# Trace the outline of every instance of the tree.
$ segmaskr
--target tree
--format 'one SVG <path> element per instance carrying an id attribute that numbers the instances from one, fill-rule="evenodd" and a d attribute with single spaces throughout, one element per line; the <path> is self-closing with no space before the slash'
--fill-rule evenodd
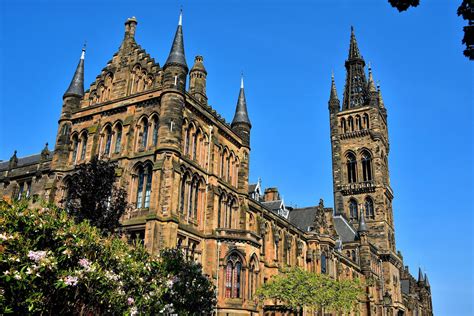
<path id="1" fill-rule="evenodd" d="M 186 259 L 180 249 L 166 249 L 161 252 L 162 274 L 168 277 L 168 284 L 170 287 L 170 291 L 164 293 L 163 300 L 169 304 L 173 313 L 180 315 L 210 315 L 215 307 L 217 302 L 216 299 L 215 286 L 206 276 L 202 274 L 202 266 L 198 263 L 190 259 Z"/>
<path id="2" fill-rule="evenodd" d="M 391 5 L 399 10 L 399 12 L 405 11 L 406 10 L 411 6 L 415 7 L 419 5 L 419 0 L 388 0 Z"/>
<path id="3" fill-rule="evenodd" d="M 58 315 L 133 315 L 137 313 L 146 315 L 162 313 L 167 307 L 162 295 L 169 290 L 158 258 L 149 254 L 143 246 L 132 247 L 122 240 L 113 236 L 104 237 L 97 228 L 92 226 L 86 221 L 78 223 L 64 211 L 50 205 L 35 209 L 29 208 L 27 199 L 11 204 L 0 200 L 0 278 L 0 314 L 29 315 L 33 314 Z"/>
<path id="4" fill-rule="evenodd" d="M 267 283 L 257 290 L 257 295 L 262 299 L 272 299 L 280 301 L 284 306 L 295 311 L 302 311 L 304 307 L 314 310 L 329 310 L 341 312 L 349 312 L 354 310 L 360 296 L 364 293 L 359 279 L 351 280 L 335 280 L 325 274 L 317 274 L 297 268 L 286 270 L 282 273 L 275 276 Z"/>
<path id="5" fill-rule="evenodd" d="M 96 156 L 88 163 L 82 164 L 77 167 L 77 171 L 70 179 L 67 184 L 67 199 L 64 201 L 66 210 L 80 222 L 86 219 L 90 221 L 92 225 L 97 227 L 104 232 L 112 232 L 120 225 L 119 220 L 126 210 L 128 206 L 127 201 L 127 195 L 125 189 L 115 185 L 116 179 L 116 163 L 100 160 Z"/>
<path id="6" fill-rule="evenodd" d="M 463 27 L 464 32 L 464 36 L 462 42 L 462 43 L 466 45 L 466 49 L 464 51 L 464 55 L 470 59 L 470 60 L 474 60 L 474 21 L 473 23 L 474 17 L 474 3 L 470 0 L 463 0 L 457 11 L 458 16 L 462 16 L 464 20 L 468 20 L 468 25 Z"/>

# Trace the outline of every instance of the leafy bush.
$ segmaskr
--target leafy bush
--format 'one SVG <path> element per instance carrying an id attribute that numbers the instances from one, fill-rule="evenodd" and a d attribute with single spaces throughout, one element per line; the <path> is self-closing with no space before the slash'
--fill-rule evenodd
<path id="1" fill-rule="evenodd" d="M 2 201 L 0 205 L 0 272 L 0 314 L 40 314 L 44 313 L 56 315 L 69 314 L 156 314 L 164 311 L 166 303 L 162 299 L 164 294 L 169 290 L 163 275 L 160 261 L 148 254 L 142 246 L 131 247 L 123 240 L 111 237 L 103 237 L 98 229 L 90 225 L 87 221 L 76 223 L 67 213 L 52 206 L 35 209 L 28 208 L 28 201 L 22 201 L 12 204 Z"/>
<path id="2" fill-rule="evenodd" d="M 358 298 L 364 293 L 359 279 L 349 280 L 336 280 L 325 274 L 317 274 L 297 268 L 287 270 L 280 274 L 276 275 L 267 283 L 257 290 L 257 295 L 262 299 L 274 299 L 278 300 L 287 307 L 293 310 L 300 311 L 305 307 L 309 308 L 313 310 L 334 311 L 348 313 L 357 309 Z"/>

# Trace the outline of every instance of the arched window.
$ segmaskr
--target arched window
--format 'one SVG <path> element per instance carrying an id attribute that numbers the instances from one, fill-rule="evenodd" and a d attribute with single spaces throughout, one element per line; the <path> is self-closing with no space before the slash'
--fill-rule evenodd
<path id="1" fill-rule="evenodd" d="M 231 255 L 227 262 L 226 268 L 225 289 L 225 298 L 241 298 L 241 275 L 242 265 L 241 261 L 237 255 Z"/>
<path id="2" fill-rule="evenodd" d="M 371 156 L 369 152 L 365 151 L 362 154 L 362 165 L 363 181 L 371 181 L 372 179 L 372 175 Z"/>
<path id="3" fill-rule="evenodd" d="M 348 153 L 346 157 L 347 157 L 347 169 L 348 183 L 355 183 L 357 180 L 356 173 L 357 175 L 357 163 L 355 155 L 352 153 Z"/>
<path id="4" fill-rule="evenodd" d="M 357 130 L 361 130 L 363 129 L 362 127 L 362 123 L 360 115 L 356 115 L 355 121 L 356 123 Z"/>
<path id="5" fill-rule="evenodd" d="M 185 146 L 184 151 L 185 155 L 189 155 L 190 147 L 190 136 L 191 130 L 190 132 L 191 126 L 188 126 L 185 131 Z"/>
<path id="6" fill-rule="evenodd" d="M 148 121 L 145 117 L 142 121 L 143 126 L 142 131 L 142 133 L 141 144 L 140 144 L 143 149 L 146 149 L 147 145 L 148 137 Z"/>
<path id="7" fill-rule="evenodd" d="M 120 153 L 121 149 L 122 133 L 122 128 L 121 124 L 117 124 L 116 128 L 115 129 L 115 138 L 114 153 Z"/>
<path id="8" fill-rule="evenodd" d="M 363 124 L 365 129 L 369 129 L 370 125 L 369 127 L 369 115 L 366 113 L 364 113 L 363 118 Z"/>
<path id="9" fill-rule="evenodd" d="M 369 197 L 367 197 L 365 201 L 365 213 L 367 218 L 369 218 L 373 219 L 374 217 L 374 207 L 373 200 Z"/>
<path id="10" fill-rule="evenodd" d="M 324 254 L 321 254 L 321 272 L 322 274 L 326 274 L 327 272 L 327 261 L 326 254 L 322 253 Z"/>
<path id="11" fill-rule="evenodd" d="M 345 118 L 341 118 L 341 131 L 344 133 L 348 132 L 347 131 L 346 121 Z"/>
<path id="12" fill-rule="evenodd" d="M 109 156 L 110 152 L 111 145 L 112 139 L 112 131 L 110 126 L 107 126 L 105 130 L 104 141 L 105 141 L 104 148 L 104 156 Z"/>
<path id="13" fill-rule="evenodd" d="M 86 133 L 84 133 L 81 140 L 81 155 L 80 159 L 83 160 L 84 160 L 86 156 L 87 144 L 88 137 Z"/>
<path id="14" fill-rule="evenodd" d="M 186 193 L 186 182 L 188 181 L 188 177 L 185 173 L 181 181 L 180 198 L 180 204 L 179 209 L 181 214 L 184 214 L 185 209 Z"/>
<path id="15" fill-rule="evenodd" d="M 74 163 L 76 162 L 78 149 L 79 143 L 78 136 L 76 135 L 74 135 L 72 139 L 73 150 L 72 151 L 72 163 Z"/>
<path id="16" fill-rule="evenodd" d="M 218 215 L 217 224 L 219 228 L 222 227 L 222 221 L 223 215 L 222 213 L 224 209 L 225 211 L 225 195 L 223 194 L 221 194 L 219 198 L 218 209 Z"/>
<path id="17" fill-rule="evenodd" d="M 353 117 L 351 116 L 349 116 L 348 121 L 348 125 L 349 131 L 352 131 L 350 132 L 354 131 L 354 124 Z"/>
<path id="18" fill-rule="evenodd" d="M 226 205 L 226 210 L 225 227 L 228 228 L 237 228 L 234 226 L 236 226 L 233 222 L 237 220 L 233 214 L 235 206 L 235 199 L 230 197 L 229 197 L 227 202 Z"/>
<path id="19" fill-rule="evenodd" d="M 152 170 L 151 165 L 144 167 L 140 166 L 138 169 L 138 182 L 136 200 L 136 208 L 148 208 L 150 205 L 151 188 L 152 180 Z"/>
<path id="20" fill-rule="evenodd" d="M 249 268 L 248 275 L 248 299 L 252 299 L 255 292 L 258 284 L 256 283 L 258 282 L 257 277 L 257 272 L 258 262 L 254 256 L 251 261 Z"/>
<path id="21" fill-rule="evenodd" d="M 153 129 L 152 142 L 153 146 L 156 146 L 158 141 L 158 130 L 159 126 L 158 119 L 156 116 L 154 116 L 153 121 Z"/>
<path id="22" fill-rule="evenodd" d="M 357 201 L 356 201 L 353 199 L 352 198 L 349 202 L 349 211 L 350 219 L 358 219 L 358 208 Z"/>
<path id="23" fill-rule="evenodd" d="M 194 132 L 193 144 L 193 148 L 192 159 L 196 160 L 198 158 L 199 142 L 200 131 L 198 130 L 196 130 L 195 134 Z"/>

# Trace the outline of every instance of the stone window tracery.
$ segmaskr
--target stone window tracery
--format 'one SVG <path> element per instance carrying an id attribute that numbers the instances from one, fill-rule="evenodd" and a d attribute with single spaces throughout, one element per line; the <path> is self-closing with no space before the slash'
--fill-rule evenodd
<path id="1" fill-rule="evenodd" d="M 242 263 L 240 259 L 237 255 L 231 255 L 227 261 L 226 267 L 225 288 L 225 298 L 241 298 L 241 285 Z"/>

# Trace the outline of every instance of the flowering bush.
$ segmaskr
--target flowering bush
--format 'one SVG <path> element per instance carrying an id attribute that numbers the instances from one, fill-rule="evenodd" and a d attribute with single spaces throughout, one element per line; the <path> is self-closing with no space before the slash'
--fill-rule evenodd
<path id="1" fill-rule="evenodd" d="M 143 246 L 130 247 L 124 240 L 112 237 L 103 237 L 98 229 L 85 222 L 77 223 L 65 212 L 51 206 L 35 209 L 29 208 L 27 200 L 10 204 L 1 200 L 0 208 L 0 314 L 51 314 L 55 315 L 70 314 L 157 314 L 170 308 L 169 303 L 163 301 L 164 294 L 170 289 L 167 285 L 168 276 L 162 278 L 163 270 L 161 261 L 147 253 Z"/>

